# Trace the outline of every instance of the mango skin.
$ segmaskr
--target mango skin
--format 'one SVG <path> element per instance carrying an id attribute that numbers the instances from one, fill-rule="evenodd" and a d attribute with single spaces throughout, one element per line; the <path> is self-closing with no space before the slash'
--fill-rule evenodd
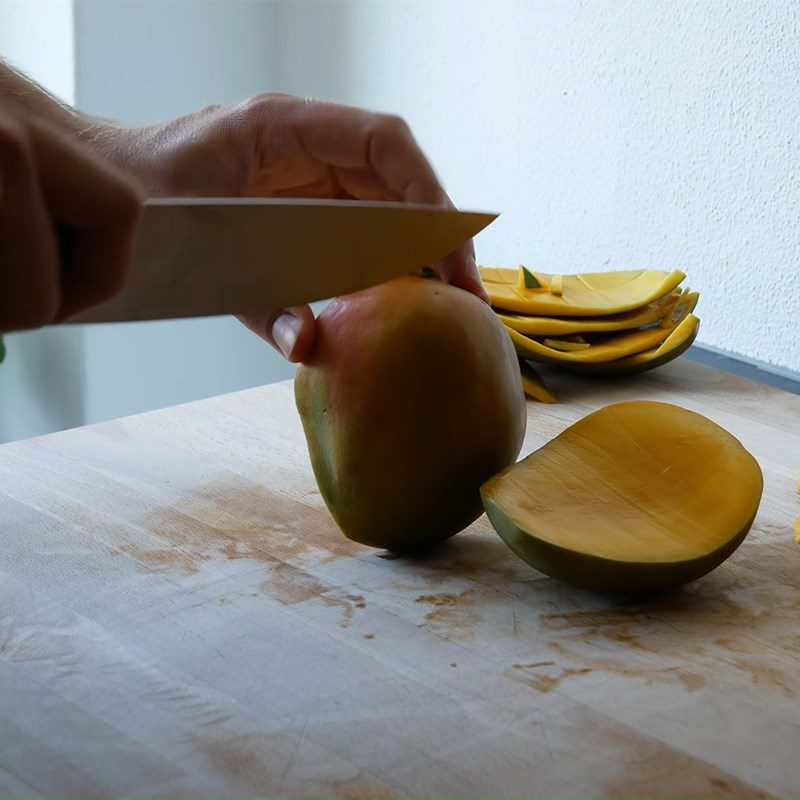
<path id="1" fill-rule="evenodd" d="M 735 536 L 716 550 L 696 559 L 671 563 L 647 562 L 619 562 L 593 555 L 576 552 L 536 537 L 514 523 L 488 494 L 484 494 L 484 506 L 492 526 L 515 554 L 542 573 L 580 588 L 606 594 L 625 595 L 646 595 L 661 592 L 695 580 L 711 572 L 731 556 L 743 541 L 755 520 L 755 514 Z"/>
<path id="2" fill-rule="evenodd" d="M 604 362 L 593 364 L 581 364 L 564 362 L 560 366 L 572 372 L 603 377 L 627 376 L 644 372 L 659 367 L 676 359 L 689 349 L 694 342 L 699 332 L 699 322 L 685 340 L 656 358 L 632 363 L 624 358 L 618 361 Z"/>
<path id="3" fill-rule="evenodd" d="M 660 592 L 699 579 L 723 563 L 741 544 L 755 521 L 763 491 L 763 474 L 757 461 L 733 435 L 695 412 L 655 401 L 628 401 L 606 406 L 587 415 L 522 461 L 498 473 L 481 488 L 484 507 L 492 526 L 515 554 L 542 573 L 581 588 L 616 595 L 642 595 Z M 662 520 L 653 490 L 654 506 L 647 505 L 648 487 L 654 484 L 641 475 L 641 466 L 631 454 L 647 454 L 644 459 L 657 466 L 658 480 L 686 486 L 684 499 L 665 513 L 678 512 L 667 518 L 679 529 L 692 517 L 687 497 L 701 498 L 703 509 L 730 508 L 734 493 L 744 504 L 734 521 L 717 531 L 715 547 L 693 557 L 677 554 L 657 560 L 648 559 L 650 552 L 631 535 L 629 507 L 644 511 L 647 517 Z M 627 532 L 624 556 L 612 557 L 579 549 L 583 544 L 591 549 L 592 537 L 601 535 L 606 522 L 612 530 L 617 520 Z M 619 413 L 624 420 L 627 411 L 632 419 L 646 420 L 647 430 L 671 445 L 666 452 L 650 447 L 636 435 L 636 426 L 615 425 L 614 443 L 597 423 Z M 697 485 L 697 474 L 685 471 L 690 461 L 702 470 L 716 475 L 714 453 L 723 450 L 737 455 L 722 463 L 725 493 L 705 491 Z M 608 499 L 625 498 L 624 503 L 593 502 L 593 522 L 587 525 L 586 504 L 565 479 L 565 469 L 586 487 L 599 486 Z M 571 461 L 539 458 L 546 450 L 577 439 L 592 444 L 593 450 L 579 459 L 568 444 L 565 451 L 572 453 Z M 553 508 L 567 512 L 559 521 L 564 533 L 580 534 L 580 544 L 553 541 L 553 525 L 546 520 Z M 622 465 L 627 476 L 638 476 L 633 492 L 614 480 L 613 464 Z M 558 506 L 542 486 L 558 487 Z M 691 458 L 686 449 L 674 448 L 676 442 L 692 444 Z M 531 504 L 522 509 L 516 498 L 528 496 Z M 711 458 L 703 450 L 708 446 Z"/>
<path id="4" fill-rule="evenodd" d="M 526 406 L 515 352 L 502 324 L 486 304 L 468 292 L 431 279 L 410 276 L 335 300 L 318 318 L 314 351 L 310 360 L 296 371 L 295 394 L 318 487 L 332 516 L 348 538 L 367 545 L 402 552 L 433 546 L 463 530 L 483 512 L 479 488 L 487 479 L 517 459 L 526 429 Z"/>

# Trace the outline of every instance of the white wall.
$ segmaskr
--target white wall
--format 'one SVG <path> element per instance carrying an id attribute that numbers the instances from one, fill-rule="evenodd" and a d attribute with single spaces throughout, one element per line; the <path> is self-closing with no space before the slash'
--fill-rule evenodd
<path id="1" fill-rule="evenodd" d="M 800 70 L 798 66 L 798 4 L 792 0 L 599 0 L 451 1 L 447 0 L 280 2 L 169 0 L 0 0 L 0 52 L 64 97 L 92 112 L 135 123 L 164 119 L 214 102 L 234 101 L 258 91 L 277 89 L 399 112 L 406 117 L 459 205 L 501 210 L 504 216 L 478 239 L 479 258 L 486 263 L 515 265 L 520 259 L 540 268 L 562 271 L 648 266 L 686 269 L 691 287 L 701 289 L 702 343 L 793 370 L 800 370 L 800 295 L 796 281 L 800 241 L 795 231 L 800 201 Z M 233 320 L 222 319 L 49 331 L 9 336 L 9 354 L 0 372 L 0 441 L 152 408 L 291 376 L 292 368 Z"/>
<path id="2" fill-rule="evenodd" d="M 798 63 L 798 5 L 797 1 L 701 0 L 526 0 L 522 2 L 410 2 L 287 2 L 278 8 L 280 82 L 286 90 L 399 112 L 408 119 L 458 205 L 501 210 L 504 215 L 478 238 L 479 261 L 512 267 L 520 261 L 552 271 L 597 270 L 634 267 L 683 268 L 692 287 L 702 291 L 700 342 L 793 370 L 800 370 L 800 314 L 798 214 L 800 210 L 800 67 Z"/>
<path id="3" fill-rule="evenodd" d="M 72 102 L 74 94 L 74 46 L 72 34 L 73 5 L 71 0 L 0 0 L 0 56 L 48 87 L 50 91 L 67 102 Z"/>
<path id="4" fill-rule="evenodd" d="M 274 6 L 270 3 L 224 0 L 144 2 L 140 0 L 77 0 L 75 10 L 77 106 L 88 112 L 134 124 L 160 121 L 216 103 L 235 102 L 274 85 Z M 293 369 L 268 346 L 232 318 L 94 326 L 85 326 L 86 372 L 86 420 L 91 422 L 161 407 L 291 377 Z"/>
<path id="5" fill-rule="evenodd" d="M 6 336 L 8 354 L 0 369 L 0 442 L 31 436 L 81 424 L 84 420 L 83 361 L 82 337 L 77 329 L 46 330 Z M 48 87 L 52 92 L 69 103 L 74 99 L 74 56 L 72 32 L 72 2 L 68 0 L 0 0 L 0 56 Z"/>

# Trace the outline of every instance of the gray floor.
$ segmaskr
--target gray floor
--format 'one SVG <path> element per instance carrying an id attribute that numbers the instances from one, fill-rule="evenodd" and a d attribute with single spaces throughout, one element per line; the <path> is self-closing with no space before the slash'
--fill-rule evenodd
<path id="1" fill-rule="evenodd" d="M 772 386 L 796 394 L 800 394 L 800 374 L 746 361 L 699 346 L 693 346 L 687 351 L 686 356 L 693 361 Z"/>

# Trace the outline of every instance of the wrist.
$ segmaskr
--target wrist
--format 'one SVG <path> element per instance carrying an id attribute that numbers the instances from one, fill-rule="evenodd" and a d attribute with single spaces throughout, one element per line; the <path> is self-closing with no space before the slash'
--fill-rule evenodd
<path id="1" fill-rule="evenodd" d="M 141 162 L 140 151 L 138 144 L 138 129 L 129 128 L 101 119 L 87 117 L 84 124 L 77 132 L 78 138 L 100 157 L 133 179 L 148 191 L 146 173 Z"/>
<path id="2" fill-rule="evenodd" d="M 175 150 L 175 140 L 181 143 L 181 137 L 175 135 L 176 122 L 145 127 L 127 127 L 103 120 L 95 119 L 81 131 L 80 138 L 102 158 L 120 170 L 137 183 L 148 197 L 194 194 L 184 186 Z"/>

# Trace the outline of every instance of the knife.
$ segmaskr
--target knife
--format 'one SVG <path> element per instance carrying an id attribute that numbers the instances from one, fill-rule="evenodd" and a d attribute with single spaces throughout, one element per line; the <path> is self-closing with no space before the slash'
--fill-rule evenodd
<path id="1" fill-rule="evenodd" d="M 337 201 L 236 198 L 165 198 L 146 201 L 134 246 L 131 270 L 123 290 L 112 299 L 68 320 L 72 323 L 146 320 L 263 312 L 269 308 L 294 306 L 368 288 L 438 261 L 492 222 L 497 214 L 442 209 L 431 206 L 386 202 Z"/>

